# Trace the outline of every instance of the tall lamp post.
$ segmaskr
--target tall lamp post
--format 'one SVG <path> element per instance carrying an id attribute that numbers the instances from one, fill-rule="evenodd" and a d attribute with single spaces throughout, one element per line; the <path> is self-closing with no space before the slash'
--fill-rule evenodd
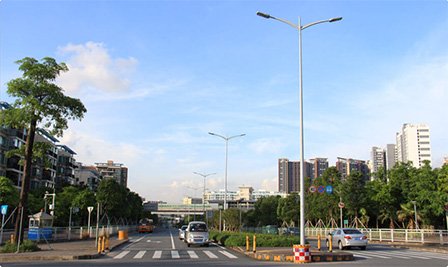
<path id="1" fill-rule="evenodd" d="M 206 177 L 208 177 L 208 176 L 216 174 L 217 173 L 211 173 L 205 174 L 197 172 L 192 172 L 195 174 L 202 176 L 204 180 L 203 189 L 203 200 L 202 198 L 203 205 L 204 219 L 206 219 L 205 202 L 205 198 L 206 182 Z"/>
<path id="2" fill-rule="evenodd" d="M 245 136 L 247 134 L 241 134 L 228 137 L 229 136 L 224 136 L 211 132 L 208 133 L 211 135 L 216 136 L 221 138 L 224 140 L 225 140 L 226 147 L 225 166 L 225 186 L 224 205 L 224 210 L 228 209 L 227 208 L 227 177 L 228 159 L 228 141 L 234 138 L 241 137 Z"/>
<path id="3" fill-rule="evenodd" d="M 301 19 L 299 15 L 298 19 L 298 23 L 297 25 L 287 20 L 271 16 L 271 15 L 260 12 L 256 12 L 257 15 L 267 19 L 273 19 L 284 23 L 298 30 L 299 42 L 298 46 L 299 50 L 299 78 L 300 112 L 300 244 L 305 245 L 305 216 L 304 177 L 304 150 L 303 119 L 303 91 L 302 68 L 302 30 L 320 23 L 333 22 L 340 21 L 342 17 L 333 18 L 325 20 L 322 20 L 310 23 L 303 26 L 301 24 Z"/>
<path id="4" fill-rule="evenodd" d="M 415 222 L 416 230 L 419 229 L 417 218 L 416 202 L 417 201 L 411 201 L 412 205 L 413 203 L 414 209 L 414 218 Z"/>

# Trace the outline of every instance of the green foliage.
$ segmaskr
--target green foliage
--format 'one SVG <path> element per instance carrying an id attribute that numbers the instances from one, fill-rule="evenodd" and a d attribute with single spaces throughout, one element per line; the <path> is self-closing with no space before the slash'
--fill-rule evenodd
<path id="1" fill-rule="evenodd" d="M 40 249 L 37 245 L 37 243 L 29 240 L 25 240 L 21 243 L 20 247 L 19 252 L 28 252 L 39 251 Z M 12 243 L 9 241 L 7 241 L 3 247 L 2 246 L 0 252 L 3 253 L 13 253 L 17 251 L 17 244 Z"/>
<path id="2" fill-rule="evenodd" d="M 251 247 L 253 244 L 254 233 L 224 232 L 210 231 L 209 236 L 210 239 L 215 241 L 224 246 L 246 246 L 246 236 L 248 236 Z M 285 236 L 266 234 L 256 234 L 256 239 L 257 247 L 291 247 L 295 244 L 300 243 L 300 237 L 296 236 Z"/>
<path id="3" fill-rule="evenodd" d="M 16 206 L 18 203 L 19 199 L 19 195 L 17 190 L 14 186 L 11 180 L 5 177 L 1 176 L 0 177 L 0 204 L 6 204 L 10 206 Z"/>

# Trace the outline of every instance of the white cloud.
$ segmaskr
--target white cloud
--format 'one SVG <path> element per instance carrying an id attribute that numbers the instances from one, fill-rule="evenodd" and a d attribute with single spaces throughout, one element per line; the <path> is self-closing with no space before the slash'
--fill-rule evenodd
<path id="1" fill-rule="evenodd" d="M 99 91 L 108 92 L 128 91 L 131 83 L 127 77 L 131 74 L 138 63 L 136 59 L 131 57 L 126 59 L 122 58 L 112 58 L 107 49 L 102 43 L 88 42 L 84 44 L 70 44 L 59 48 L 59 53 L 63 55 L 68 55 L 69 57 L 66 63 L 69 69 L 69 71 L 60 75 L 58 82 L 68 93 L 75 93 L 84 90 L 90 90 L 94 89 Z"/>

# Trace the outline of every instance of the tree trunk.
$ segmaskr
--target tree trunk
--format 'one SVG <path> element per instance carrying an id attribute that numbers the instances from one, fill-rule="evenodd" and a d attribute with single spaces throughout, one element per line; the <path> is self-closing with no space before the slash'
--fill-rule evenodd
<path id="1" fill-rule="evenodd" d="M 15 223 L 15 240 L 17 244 L 19 237 L 21 242 L 23 241 L 24 227 L 25 223 L 21 220 L 28 220 L 28 196 L 30 188 L 31 168 L 34 141 L 37 123 L 36 119 L 32 119 L 29 130 L 26 140 L 25 149 L 24 169 L 23 173 L 21 189 L 20 198 L 17 215 Z"/>

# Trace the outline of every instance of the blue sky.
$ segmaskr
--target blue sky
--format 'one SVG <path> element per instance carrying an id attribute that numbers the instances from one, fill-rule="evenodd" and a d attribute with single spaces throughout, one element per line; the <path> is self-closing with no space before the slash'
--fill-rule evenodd
<path id="1" fill-rule="evenodd" d="M 77 152 L 76 159 L 86 165 L 109 160 L 125 164 L 129 169 L 128 187 L 148 200 L 179 202 L 186 195 L 201 197 L 203 180 L 192 172 L 218 173 L 207 178 L 207 188 L 213 190 L 224 189 L 225 142 L 206 133 L 211 132 L 229 136 L 245 133 L 245 137 L 233 139 L 229 143 L 228 188 L 235 191 L 240 184 L 275 191 L 277 187 L 277 160 L 283 156 L 296 161 L 299 157 L 298 49 L 297 31 L 285 24 L 255 16 L 258 10 L 296 23 L 299 15 L 304 23 L 341 16 L 343 21 L 316 25 L 303 31 L 303 51 L 305 158 L 326 157 L 333 166 L 338 156 L 366 160 L 370 158 L 371 147 L 395 143 L 395 134 L 404 123 L 427 123 L 431 129 L 433 167 L 439 167 L 444 156 L 448 156 L 447 118 L 448 77 L 448 0 L 410 1 L 284 1 L 280 0 L 248 1 L 239 0 L 143 1 L 50 1 L 0 0 L 0 99 L 8 101 L 6 82 L 20 75 L 14 61 L 27 56 L 38 58 L 49 56 L 68 64 L 70 71 L 61 76 L 58 82 L 68 95 L 82 99 L 88 110 L 82 122 L 72 122 L 61 141 Z"/>

